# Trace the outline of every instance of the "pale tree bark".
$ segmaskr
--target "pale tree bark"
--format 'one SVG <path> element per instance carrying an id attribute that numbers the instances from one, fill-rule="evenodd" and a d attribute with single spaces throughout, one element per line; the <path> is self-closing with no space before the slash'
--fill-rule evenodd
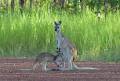
<path id="1" fill-rule="evenodd" d="M 81 10 L 82 11 L 86 10 L 86 7 L 85 0 L 80 0 Z"/>
<path id="2" fill-rule="evenodd" d="M 5 0 L 5 8 L 8 12 L 8 0 Z"/>
<path id="3" fill-rule="evenodd" d="M 0 1 L 0 9 L 1 11 L 2 4 L 1 0 Z"/>

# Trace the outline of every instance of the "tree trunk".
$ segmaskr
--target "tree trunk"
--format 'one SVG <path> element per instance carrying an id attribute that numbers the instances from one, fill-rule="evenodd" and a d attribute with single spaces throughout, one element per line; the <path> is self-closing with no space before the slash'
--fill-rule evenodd
<path id="1" fill-rule="evenodd" d="M 106 19 L 107 14 L 108 2 L 108 0 L 104 0 L 104 7 L 105 17 Z"/>
<path id="2" fill-rule="evenodd" d="M 32 9 L 32 4 L 33 0 L 30 0 L 30 9 Z"/>
<path id="3" fill-rule="evenodd" d="M 100 7 L 101 2 L 102 1 L 98 0 L 97 5 L 97 12 L 100 12 L 100 9 L 101 5 Z"/>
<path id="4" fill-rule="evenodd" d="M 0 3 L 0 9 L 1 11 L 2 4 L 1 0 Z"/>
<path id="5" fill-rule="evenodd" d="M 5 8 L 8 12 L 8 0 L 5 0 Z"/>
<path id="6" fill-rule="evenodd" d="M 23 12 L 25 1 L 26 0 L 19 0 L 20 10 L 22 12 Z"/>
<path id="7" fill-rule="evenodd" d="M 80 0 L 81 6 L 81 11 L 85 10 L 86 9 L 85 0 Z"/>
<path id="8" fill-rule="evenodd" d="M 73 0 L 74 8 L 74 13 L 76 13 L 78 5 L 78 0 Z"/>
<path id="9" fill-rule="evenodd" d="M 14 11 L 15 4 L 14 0 L 11 0 L 11 9 L 13 13 Z"/>
<path id="10" fill-rule="evenodd" d="M 60 0 L 61 8 L 64 8 L 65 4 L 65 0 Z"/>

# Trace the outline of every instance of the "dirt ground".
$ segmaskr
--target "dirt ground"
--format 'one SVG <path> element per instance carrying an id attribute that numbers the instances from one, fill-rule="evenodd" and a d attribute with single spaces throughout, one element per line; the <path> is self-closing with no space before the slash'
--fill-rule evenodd
<path id="1" fill-rule="evenodd" d="M 111 63 L 95 62 L 77 62 L 76 64 L 80 67 L 91 67 L 100 68 L 97 70 L 81 70 L 77 71 L 79 70 L 69 71 L 53 71 L 45 72 L 41 71 L 41 69 L 39 66 L 34 72 L 32 69 L 33 60 L 31 59 L 24 59 L 8 58 L 0 58 L 0 81 L 120 81 L 120 63 Z M 50 67 L 54 67 L 53 63 L 52 65 L 51 63 Z"/>

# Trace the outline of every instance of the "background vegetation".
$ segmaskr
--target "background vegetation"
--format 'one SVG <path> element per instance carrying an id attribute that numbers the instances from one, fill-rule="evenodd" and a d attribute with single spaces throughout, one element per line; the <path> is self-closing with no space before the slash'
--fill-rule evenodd
<path id="1" fill-rule="evenodd" d="M 103 61 L 116 61 L 116 62 L 120 61 L 120 50 L 119 52 L 120 46 L 120 15 L 119 11 L 120 7 L 120 0 L 52 0 L 0 0 L 0 56 L 5 57 L 5 56 L 26 57 L 33 57 L 37 54 L 43 51 L 46 51 L 55 52 L 56 48 L 54 26 L 54 21 L 57 20 L 61 20 L 62 22 L 62 30 L 65 36 L 69 38 L 76 46 L 78 50 L 78 53 L 80 57 L 80 60 L 84 60 Z"/>

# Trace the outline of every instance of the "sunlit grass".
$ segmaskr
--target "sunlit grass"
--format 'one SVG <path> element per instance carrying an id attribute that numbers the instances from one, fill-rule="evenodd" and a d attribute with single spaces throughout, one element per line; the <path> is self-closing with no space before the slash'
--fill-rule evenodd
<path id="1" fill-rule="evenodd" d="M 104 18 L 99 21 L 97 20 L 96 15 L 90 12 L 82 14 L 72 15 L 64 12 L 59 14 L 55 13 L 42 12 L 30 13 L 26 12 L 22 14 L 22 15 L 18 13 L 14 14 L 9 14 L 5 15 L 5 14 L 0 15 L 0 56 L 11 56 L 22 57 L 26 56 L 30 57 L 34 56 L 38 53 L 43 51 L 47 51 L 54 52 L 56 51 L 56 46 L 55 38 L 54 34 L 55 34 L 53 26 L 54 26 L 54 21 L 57 20 L 61 20 L 62 22 L 62 30 L 65 36 L 71 40 L 76 46 L 81 60 L 90 60 L 115 61 L 119 61 L 120 59 L 120 50 L 119 52 L 120 44 L 120 20 L 119 16 L 120 17 L 119 13 L 114 14 L 109 14 L 105 21 L 105 19 Z"/>

